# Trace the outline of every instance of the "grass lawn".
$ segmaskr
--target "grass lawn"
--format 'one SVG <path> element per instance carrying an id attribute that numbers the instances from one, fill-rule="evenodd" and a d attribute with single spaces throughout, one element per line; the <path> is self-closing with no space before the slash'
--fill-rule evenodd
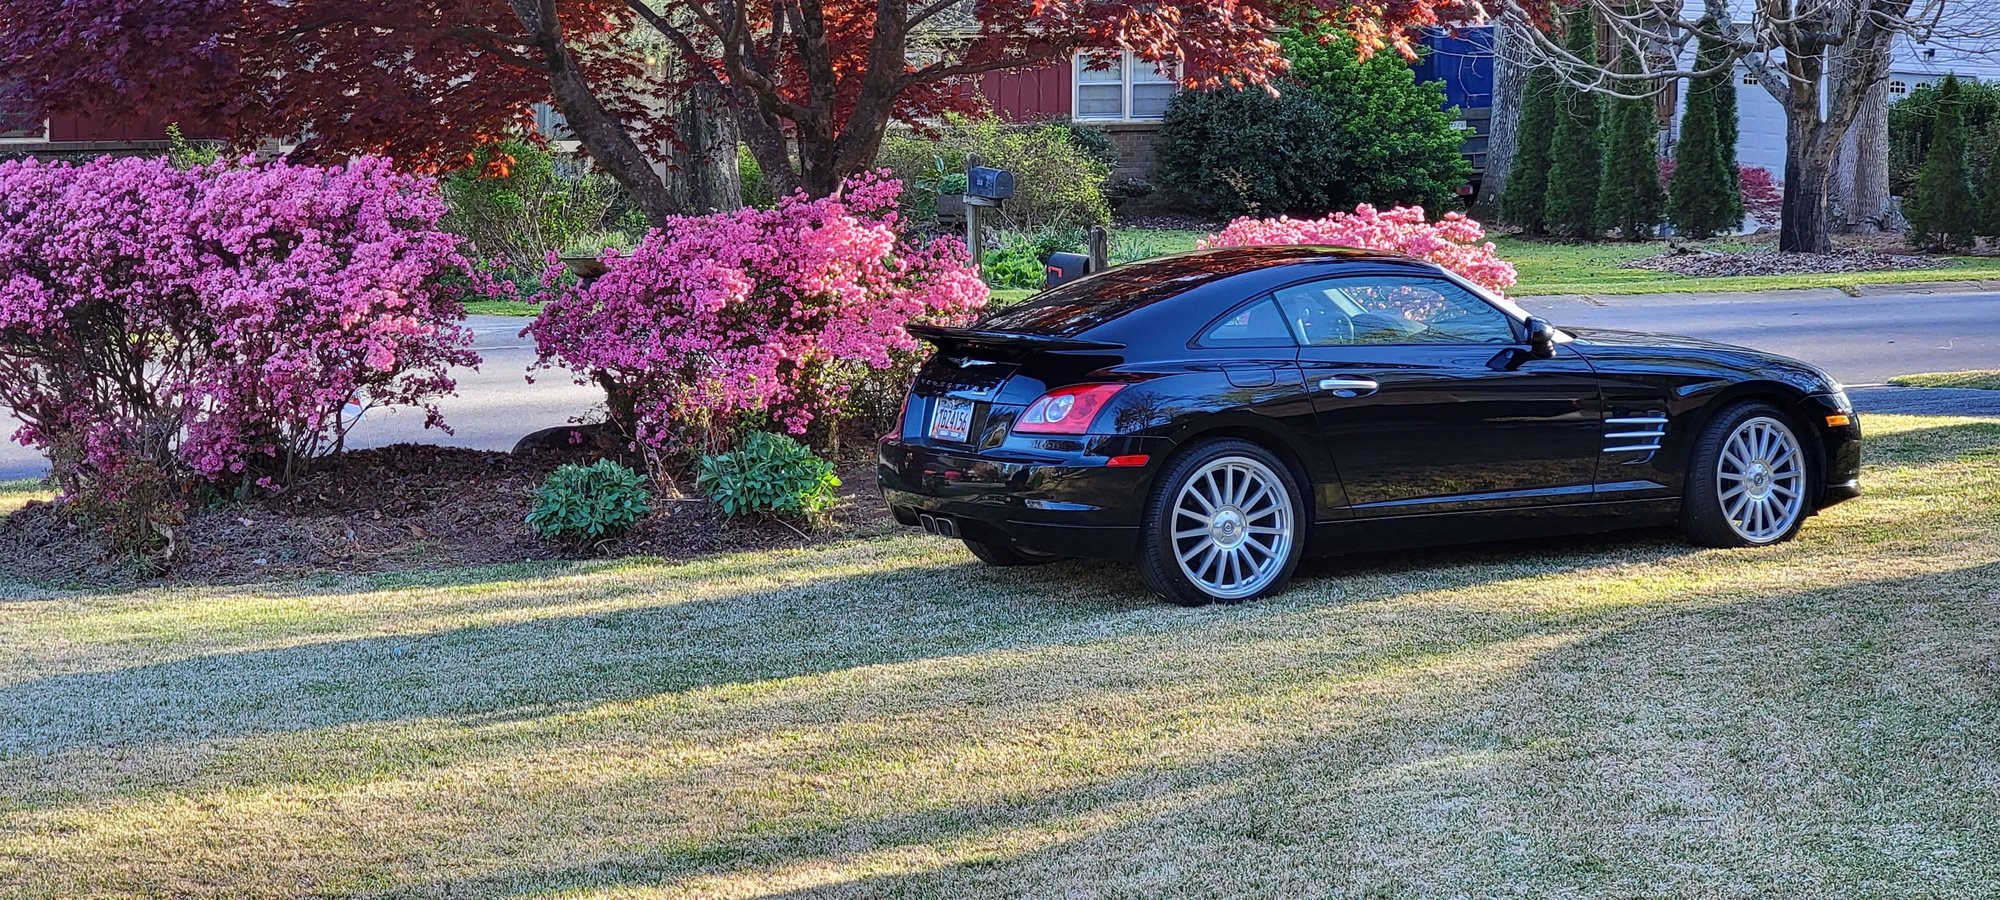
<path id="1" fill-rule="evenodd" d="M 1984 370 L 1970 370 L 1953 372 L 1923 373 L 1899 376 L 1888 379 L 1891 384 L 1915 387 L 2000 390 L 2000 371 Z"/>
<path id="2" fill-rule="evenodd" d="M 0 480 L 0 516 L 13 511 L 32 500 L 48 498 L 52 493 L 41 480 Z"/>
<path id="3" fill-rule="evenodd" d="M 1952 266 L 1931 270 L 1866 273 L 1699 278 L 1618 267 L 1623 261 L 1664 252 L 1663 242 L 1632 244 L 1615 243 L 1569 244 L 1501 237 L 1493 239 L 1502 258 L 1518 267 L 1519 283 L 1508 291 L 1513 296 L 1564 294 L 1622 294 L 1758 290 L 1821 287 L 1846 288 L 1875 283 L 1917 283 L 1956 280 L 2000 278 L 2000 257 L 1958 257 Z M 1119 262 L 1193 249 L 1195 242 L 1206 233 L 1198 231 L 1119 228 L 1113 234 L 1113 259 Z"/>
<path id="4" fill-rule="evenodd" d="M 1851 288 L 1862 284 L 1907 283 L 2000 278 L 2000 257 L 1957 257 L 1951 265 L 1936 269 L 1886 272 L 1726 277 L 1693 277 L 1617 267 L 1623 261 L 1664 252 L 1664 243 L 1632 244 L 1605 243 L 1574 245 L 1503 237 L 1494 241 L 1502 257 L 1517 267 L 1520 281 L 1509 293 L 1523 296 L 1557 294 L 1618 294 L 1761 290 L 1795 288 Z"/>
<path id="5" fill-rule="evenodd" d="M 486 301 L 473 301 L 465 303 L 467 313 L 471 315 L 484 315 L 526 317 L 538 316 L 542 304 L 499 300 L 488 300 Z"/>
<path id="6" fill-rule="evenodd" d="M 670 561 L 622 560 L 225 587 L 169 586 L 128 594 L 0 587 L 0 894 L 24 897 L 302 895 L 648 897 L 1320 896 L 1988 896 L 2000 876 L 2000 421 L 1872 416 L 1868 496 L 1825 513 L 1793 544 L 1757 551 L 1697 551 L 1660 532 L 1316 564 L 1281 598 L 1189 611 L 1153 602 L 1125 567 L 1074 563 L 1027 571 L 982 569 L 956 546 L 904 532 L 807 550 Z"/>

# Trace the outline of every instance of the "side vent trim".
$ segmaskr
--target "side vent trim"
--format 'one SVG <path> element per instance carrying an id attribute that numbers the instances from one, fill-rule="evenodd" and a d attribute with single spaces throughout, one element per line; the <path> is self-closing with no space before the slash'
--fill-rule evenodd
<path id="1" fill-rule="evenodd" d="M 1663 416 L 1629 416 L 1605 418 L 1605 425 L 1619 428 L 1604 435 L 1607 444 L 1602 452 L 1607 454 L 1624 453 L 1653 453 L 1660 450 L 1668 419 Z"/>

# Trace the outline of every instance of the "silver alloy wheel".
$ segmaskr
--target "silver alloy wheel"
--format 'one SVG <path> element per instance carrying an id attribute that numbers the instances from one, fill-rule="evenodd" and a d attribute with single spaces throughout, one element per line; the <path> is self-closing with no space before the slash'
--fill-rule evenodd
<path id="1" fill-rule="evenodd" d="M 1200 468 L 1183 484 L 1173 505 L 1170 527 L 1172 549 L 1183 574 L 1201 590 L 1222 600 L 1249 598 L 1270 585 L 1284 569 L 1294 539 L 1293 506 L 1280 477 L 1262 462 L 1242 456 L 1225 456 Z"/>
<path id="2" fill-rule="evenodd" d="M 1725 441 L 1717 464 L 1716 491 L 1724 517 L 1739 536 L 1753 543 L 1769 543 L 1787 535 L 1804 510 L 1806 478 L 1803 451 L 1791 430 L 1776 419 L 1761 415 L 1739 424 Z"/>

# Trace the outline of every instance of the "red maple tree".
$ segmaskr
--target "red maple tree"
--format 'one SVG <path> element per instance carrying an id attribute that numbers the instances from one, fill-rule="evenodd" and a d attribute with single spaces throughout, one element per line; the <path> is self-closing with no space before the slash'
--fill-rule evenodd
<path id="1" fill-rule="evenodd" d="M 391 0 L 15 0 L 0 21 L 0 67 L 15 105 L 166 118 L 249 145 L 274 136 L 300 135 L 300 152 L 311 157 L 384 152 L 411 166 L 447 166 L 467 160 L 470 147 L 525 127 L 537 102 L 553 102 L 585 149 L 656 222 L 688 205 L 654 167 L 688 139 L 685 97 L 698 97 L 749 146 L 774 188 L 826 195 L 848 175 L 871 166 L 888 126 L 976 105 L 975 78 L 984 73 L 1041 66 L 1079 52 L 1130 50 L 1143 60 L 1174 64 L 1190 86 L 1262 85 L 1285 67 L 1271 32 L 1282 26 L 1354 34 L 1365 48 L 1408 51 L 1411 28 L 1477 16 L 1480 0 L 772 0 Z"/>

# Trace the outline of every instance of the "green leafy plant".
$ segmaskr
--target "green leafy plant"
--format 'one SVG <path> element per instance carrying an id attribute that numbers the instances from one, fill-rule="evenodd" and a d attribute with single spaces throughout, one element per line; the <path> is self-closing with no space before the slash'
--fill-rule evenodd
<path id="1" fill-rule="evenodd" d="M 1377 53 L 1362 61 L 1353 39 L 1340 35 L 1322 43 L 1316 33 L 1292 32 L 1280 37 L 1293 68 L 1274 98 L 1263 89 L 1182 91 L 1171 100 L 1154 148 L 1158 160 L 1154 179 L 1169 198 L 1197 209 L 1234 214 L 1322 214 L 1366 203 L 1386 206 L 1415 204 L 1442 213 L 1471 172 L 1439 84 L 1417 82 L 1409 65 L 1395 53 Z"/>
<path id="2" fill-rule="evenodd" d="M 953 172 L 943 175 L 938 179 L 936 192 L 941 195 L 964 195 L 969 188 L 969 180 L 966 172 Z"/>
<path id="3" fill-rule="evenodd" d="M 1967 158 L 1966 135 L 1957 103 L 1959 84 L 1954 76 L 1947 75 L 1940 89 L 1940 109 L 1935 119 L 1923 167 L 1917 180 L 1914 196 L 1905 202 L 1904 211 L 1908 221 L 1908 243 L 1927 250 L 1950 251 L 1969 249 L 1975 244 L 1979 223 Z"/>
<path id="4" fill-rule="evenodd" d="M 936 193 L 926 190 L 906 191 L 900 199 L 904 219 L 924 228 L 936 224 L 936 195 L 964 191 L 958 183 L 938 184 L 952 174 L 962 174 L 969 155 L 977 154 L 982 165 L 1013 171 L 1018 188 L 1015 197 L 987 211 L 986 220 L 994 228 L 1033 230 L 1052 227 L 1082 227 L 1110 222 L 1110 207 L 1103 192 L 1111 167 L 1082 148 L 1071 138 L 1071 129 L 1059 124 L 1013 125 L 994 119 L 951 115 L 927 134 L 897 132 L 884 139 L 878 162 L 907 184 L 921 186 L 938 185 Z"/>
<path id="5" fill-rule="evenodd" d="M 1604 131 L 1604 156 L 1598 207 L 1599 225 L 1617 228 L 1626 241 L 1639 241 L 1649 238 L 1663 215 L 1665 198 L 1660 183 L 1660 167 L 1657 151 L 1659 132 L 1652 98 L 1610 100 Z M 1629 73 L 1638 71 L 1638 64 L 1627 47 L 1621 54 L 1621 69 Z"/>
<path id="6" fill-rule="evenodd" d="M 210 142 L 196 143 L 187 139 L 177 123 L 169 123 L 166 129 L 169 146 L 167 152 L 168 159 L 178 169 L 195 169 L 212 165 L 220 159 L 221 152 L 217 144 Z"/>
<path id="7" fill-rule="evenodd" d="M 591 170 L 578 160 L 554 154 L 530 141 L 515 139 L 479 148 L 470 165 L 447 176 L 441 185 L 452 210 L 443 223 L 448 229 L 466 238 L 480 260 L 502 260 L 515 277 L 531 281 L 544 269 L 548 252 L 560 253 L 592 236 L 629 225 L 629 217 L 619 215 L 625 195 L 609 177 Z"/>
<path id="8" fill-rule="evenodd" d="M 1928 154 L 1933 129 L 1944 104 L 1944 90 L 1941 82 L 1912 87 L 1903 98 L 1890 104 L 1888 112 L 1890 188 L 1892 194 L 1905 197 L 1913 196 L 1919 173 Z M 1968 135 L 1968 162 L 1976 172 L 1986 172 L 2000 149 L 2000 82 L 1957 81 L 1952 102 Z"/>
<path id="9" fill-rule="evenodd" d="M 1601 235 L 1598 201 L 1602 171 L 1600 123 L 1602 105 L 1598 95 L 1559 81 L 1556 87 L 1556 120 L 1551 141 L 1549 175 L 1544 205 L 1548 226 L 1553 233 L 1567 240 L 1587 240 Z M 1586 5 L 1571 14 L 1566 33 L 1565 49 L 1586 59 L 1596 53 L 1594 8 Z"/>
<path id="10" fill-rule="evenodd" d="M 990 287 L 1003 289 L 1040 288 L 1046 283 L 1046 272 L 1043 258 L 1037 256 L 1031 246 L 1017 246 L 994 249 L 986 252 L 982 260 L 981 275 Z"/>
<path id="11" fill-rule="evenodd" d="M 539 537 L 576 545 L 588 545 L 615 538 L 627 531 L 651 511 L 649 495 L 639 475 L 630 468 L 607 459 L 601 459 L 590 465 L 566 464 L 553 471 L 538 492 L 534 505 L 525 522 Z"/>
<path id="12" fill-rule="evenodd" d="M 738 167 L 741 197 L 745 205 L 761 209 L 770 209 L 776 206 L 777 198 L 764 175 L 761 165 L 747 146 L 738 144 Z"/>
<path id="13" fill-rule="evenodd" d="M 1530 234 L 1541 235 L 1547 232 L 1546 202 L 1551 143 L 1556 115 L 1555 97 L 1556 75 L 1547 67 L 1539 67 L 1530 73 L 1520 101 L 1522 105 L 1511 167 L 1498 205 L 1501 220 Z"/>
<path id="14" fill-rule="evenodd" d="M 1065 129 L 1069 139 L 1077 148 L 1100 162 L 1109 170 L 1116 170 L 1119 161 L 1120 151 L 1110 133 L 1103 128 L 1096 125 L 1077 121 L 1068 117 L 1059 117 L 1050 121 Z"/>
<path id="15" fill-rule="evenodd" d="M 840 483 L 830 463 L 814 455 L 806 446 L 787 436 L 765 432 L 752 432 L 735 451 L 702 456 L 698 466 L 696 485 L 726 516 L 768 514 L 808 518 L 816 518 L 832 507 Z"/>
<path id="16" fill-rule="evenodd" d="M 1695 67 L 1700 70 L 1716 70 L 1712 74 L 1690 79 L 1680 137 L 1675 146 L 1674 162 L 1665 209 L 1667 218 L 1681 234 L 1698 239 L 1733 230 L 1743 221 L 1744 209 L 1736 166 L 1735 146 L 1723 144 L 1722 110 L 1726 107 L 1734 117 L 1734 98 L 1734 69 L 1728 66 L 1727 51 L 1718 41 L 1703 40 Z"/>

